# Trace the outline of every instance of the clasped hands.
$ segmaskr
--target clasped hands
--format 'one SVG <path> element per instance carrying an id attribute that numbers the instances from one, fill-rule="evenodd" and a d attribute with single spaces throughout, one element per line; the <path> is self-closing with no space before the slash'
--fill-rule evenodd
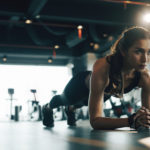
<path id="1" fill-rule="evenodd" d="M 136 112 L 136 116 L 135 114 L 134 119 L 135 129 L 137 129 L 142 126 L 143 127 L 150 128 L 150 110 L 146 108 L 143 106 Z"/>

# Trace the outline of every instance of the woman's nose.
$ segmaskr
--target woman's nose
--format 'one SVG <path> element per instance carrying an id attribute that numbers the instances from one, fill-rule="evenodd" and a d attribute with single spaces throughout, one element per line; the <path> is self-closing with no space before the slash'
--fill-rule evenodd
<path id="1" fill-rule="evenodd" d="M 142 63 L 148 62 L 147 61 L 148 57 L 146 53 L 142 55 Z"/>

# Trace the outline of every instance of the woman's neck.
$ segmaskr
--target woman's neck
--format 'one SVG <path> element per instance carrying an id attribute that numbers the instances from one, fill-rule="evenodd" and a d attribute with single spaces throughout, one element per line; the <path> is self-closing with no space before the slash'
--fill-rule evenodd
<path id="1" fill-rule="evenodd" d="M 123 68 L 122 71 L 124 77 L 127 78 L 133 78 L 135 70 L 136 69 Z"/>

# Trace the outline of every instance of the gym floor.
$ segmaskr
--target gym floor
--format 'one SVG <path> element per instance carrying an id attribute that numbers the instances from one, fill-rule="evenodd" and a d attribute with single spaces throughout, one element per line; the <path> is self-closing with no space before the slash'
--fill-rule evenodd
<path id="1" fill-rule="evenodd" d="M 88 121 L 83 121 L 79 120 L 76 127 L 69 127 L 66 125 L 66 121 L 55 121 L 55 127 L 51 128 L 47 128 L 43 126 L 41 122 L 0 122 L 0 149 L 3 150 L 59 150 L 85 150 L 83 149 L 90 150 L 150 150 L 150 132 L 144 133 L 138 133 L 132 129 L 132 131 L 128 128 L 121 128 L 117 130 L 106 131 L 106 130 L 99 131 L 93 130 L 90 126 Z"/>

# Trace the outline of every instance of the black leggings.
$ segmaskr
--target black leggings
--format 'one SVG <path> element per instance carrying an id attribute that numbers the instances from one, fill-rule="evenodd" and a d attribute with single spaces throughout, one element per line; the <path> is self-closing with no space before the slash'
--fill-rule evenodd
<path id="1" fill-rule="evenodd" d="M 87 77 L 91 74 L 91 71 L 83 71 L 77 74 L 69 81 L 64 89 L 63 94 L 54 96 L 51 100 L 50 102 L 50 106 L 51 108 L 55 108 L 61 106 L 76 105 L 74 106 L 80 107 L 84 105 L 87 105 L 88 103 L 89 89 L 88 89 L 86 84 L 85 81 Z"/>
<path id="2" fill-rule="evenodd" d="M 81 108 L 83 106 L 87 106 L 88 104 L 88 96 L 80 100 L 78 100 L 78 102 L 73 101 L 75 100 L 72 101 L 71 99 L 67 99 L 63 94 L 61 95 L 56 95 L 52 98 L 50 102 L 50 107 L 53 108 L 51 109 L 56 108 L 60 106 L 65 106 L 74 105 L 75 108 Z"/>
<path id="3" fill-rule="evenodd" d="M 87 97 L 85 97 L 77 101 L 72 101 L 71 99 L 67 99 L 64 95 L 64 94 L 61 95 L 56 95 L 52 98 L 50 102 L 50 107 L 53 108 L 51 109 L 56 108 L 60 106 L 65 106 L 74 105 L 75 108 L 81 108 L 83 106 L 88 106 L 88 94 Z M 112 96 L 106 95 L 104 95 L 104 102 L 110 98 Z"/>
<path id="4" fill-rule="evenodd" d="M 79 108 L 83 106 L 87 106 L 88 104 L 89 88 L 88 90 L 87 86 L 85 82 L 85 80 L 91 73 L 91 71 L 83 71 L 74 76 L 67 84 L 64 90 L 63 94 L 54 96 L 51 100 L 50 102 L 50 106 L 52 109 L 61 106 L 66 106 L 73 105 L 77 108 Z M 106 101 L 109 97 L 104 96 L 104 101 Z"/>

